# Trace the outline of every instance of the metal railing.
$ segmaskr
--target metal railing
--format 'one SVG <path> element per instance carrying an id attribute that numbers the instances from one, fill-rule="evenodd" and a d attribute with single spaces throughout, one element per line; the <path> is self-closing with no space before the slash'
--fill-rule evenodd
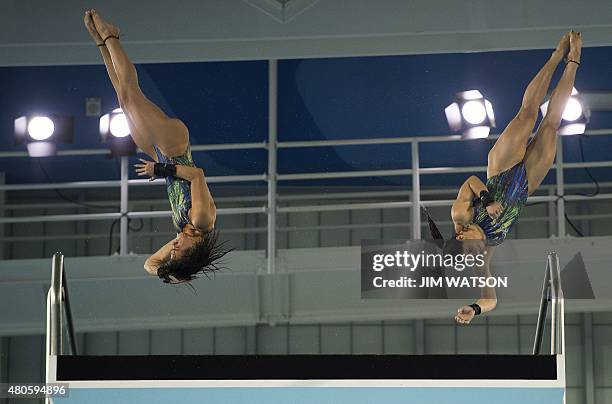
<path id="1" fill-rule="evenodd" d="M 428 206 L 450 206 L 453 200 L 421 200 L 419 183 L 420 175 L 433 175 L 463 172 L 479 172 L 486 171 L 486 166 L 464 167 L 432 167 L 424 168 L 419 166 L 418 144 L 422 142 L 461 141 L 460 136 L 433 136 L 431 137 L 419 137 L 341 140 L 333 141 L 277 142 L 273 139 L 269 144 L 258 143 L 194 146 L 194 150 L 224 150 L 251 149 L 257 147 L 268 149 L 269 161 L 267 174 L 210 177 L 206 180 L 212 183 L 266 181 L 268 186 L 267 206 L 218 209 L 217 214 L 224 215 L 266 213 L 268 217 L 268 227 L 270 246 L 268 253 L 273 257 L 275 253 L 272 248 L 275 242 L 273 235 L 276 225 L 275 215 L 279 213 L 302 212 L 315 212 L 341 210 L 412 208 L 412 238 L 420 238 L 421 221 L 418 206 L 422 204 Z M 277 149 L 304 147 L 321 147 L 354 145 L 412 143 L 412 168 L 397 170 L 377 170 L 331 173 L 320 172 L 296 174 L 278 174 L 276 168 L 276 157 Z M 276 185 L 278 181 L 319 179 L 324 178 L 382 177 L 391 175 L 410 175 L 412 179 L 411 201 L 358 203 L 276 207 L 277 199 Z M 121 188 L 121 207 L 119 212 L 55 215 L 24 217 L 8 217 L 0 218 L 0 224 L 63 221 L 83 221 L 120 219 L 122 224 L 120 232 L 120 254 L 127 254 L 127 218 L 143 218 L 170 217 L 170 211 L 152 211 L 130 212 L 127 207 L 129 186 L 163 185 L 164 181 L 128 180 L 128 160 L 126 156 L 121 161 L 121 181 L 103 181 L 38 184 L 18 184 L 0 185 L 0 191 L 17 191 L 51 189 L 71 189 L 117 187 Z M 557 202 L 557 211 L 558 237 L 565 237 L 564 200 L 572 201 L 592 199 L 592 197 L 577 195 L 565 195 L 565 186 L 562 173 L 564 168 L 599 167 L 612 167 L 612 161 L 563 164 L 562 147 L 558 147 L 557 161 L 554 167 L 557 173 L 556 195 L 530 197 L 530 202 Z M 587 135 L 611 135 L 612 130 L 587 131 Z M 612 193 L 596 195 L 596 199 L 612 199 Z M 70 155 L 77 156 L 82 155 L 73 150 Z M 85 150 L 85 154 L 91 154 L 91 151 Z M 560 199 L 557 195 L 565 196 Z"/>
<path id="2" fill-rule="evenodd" d="M 211 177 L 206 180 L 212 183 L 240 183 L 258 181 L 266 182 L 268 191 L 265 205 L 261 206 L 233 208 L 218 208 L 217 215 L 256 214 L 267 214 L 268 251 L 268 272 L 274 273 L 276 250 L 276 214 L 283 213 L 336 211 L 347 210 L 411 208 L 411 218 L 411 233 L 413 238 L 420 238 L 422 224 L 419 209 L 419 205 L 432 206 L 450 206 L 454 200 L 421 200 L 420 175 L 435 175 L 462 172 L 486 172 L 486 166 L 463 167 L 419 167 L 419 142 L 447 142 L 462 141 L 461 136 L 397 137 L 370 139 L 355 139 L 326 141 L 277 142 L 275 134 L 271 134 L 269 143 L 252 143 L 193 146 L 193 150 L 233 150 L 263 148 L 268 150 L 268 172 L 252 175 Z M 279 149 L 318 147 L 336 147 L 366 145 L 375 145 L 395 144 L 411 144 L 412 156 L 412 164 L 410 169 L 391 170 L 374 170 L 336 173 L 320 172 L 285 174 L 277 172 L 276 157 Z M 391 175 L 412 176 L 412 188 L 409 201 L 396 201 L 356 203 L 314 204 L 299 206 L 277 206 L 278 201 L 277 188 L 278 181 L 308 180 L 326 178 L 384 177 Z M 117 181 L 103 181 L 37 184 L 16 184 L 0 185 L 0 191 L 17 191 L 51 189 L 72 189 L 114 187 L 121 187 L 120 212 L 71 214 L 19 217 L 0 217 L 0 224 L 19 223 L 73 221 L 120 220 L 120 254 L 124 255 L 128 253 L 128 218 L 149 218 L 170 217 L 171 211 L 128 211 L 128 191 L 130 186 L 156 186 L 164 184 L 163 180 L 150 181 L 144 180 L 129 180 L 128 175 L 128 158 L 124 156 L 121 160 L 121 179 Z M 603 193 L 593 197 L 581 195 L 565 195 L 565 185 L 563 181 L 563 170 L 567 168 L 598 167 L 612 167 L 612 161 L 576 163 L 563 163 L 562 137 L 559 137 L 556 163 L 553 167 L 556 171 L 555 195 L 534 196 L 530 198 L 530 202 L 545 202 L 556 203 L 557 237 L 565 237 L 565 201 L 574 201 L 598 199 L 612 199 L 612 193 Z M 612 129 L 587 131 L 587 136 L 612 135 Z M 83 150 L 81 154 L 75 149 L 65 155 L 77 156 L 93 154 L 93 150 Z M 9 153 L 0 153 L 0 157 L 21 157 L 21 154 Z M 271 114 L 271 122 L 275 120 Z M 275 86 L 273 80 L 270 85 Z"/>
<path id="3" fill-rule="evenodd" d="M 550 348 L 551 354 L 564 354 L 564 302 L 560 271 L 559 259 L 555 252 L 552 252 L 547 255 L 547 260 L 538 317 L 533 349 L 533 354 L 536 355 L 540 353 L 541 349 L 549 302 L 551 303 L 551 309 Z"/>
<path id="4" fill-rule="evenodd" d="M 256 199 L 266 203 L 262 206 L 231 208 L 218 208 L 217 215 L 256 214 L 267 214 L 268 252 L 268 272 L 273 273 L 275 269 L 276 245 L 276 233 L 279 229 L 276 223 L 276 214 L 283 213 L 314 212 L 350 210 L 411 208 L 411 233 L 413 238 L 420 238 L 422 224 L 418 206 L 451 206 L 453 199 L 421 200 L 420 181 L 420 175 L 434 175 L 464 172 L 486 172 L 486 166 L 463 167 L 419 167 L 419 143 L 464 141 L 459 136 L 397 137 L 370 139 L 355 139 L 323 141 L 279 142 L 271 132 L 269 143 L 249 143 L 193 146 L 193 150 L 234 150 L 264 148 L 268 151 L 268 173 L 249 175 L 208 177 L 207 181 L 213 183 L 239 183 L 261 181 L 267 184 L 267 196 Z M 331 173 L 319 172 L 285 174 L 277 172 L 276 157 L 279 149 L 370 145 L 411 144 L 412 156 L 412 168 L 395 170 L 375 170 Z M 328 178 L 385 177 L 391 175 L 412 176 L 412 189 L 409 194 L 411 200 L 376 202 L 316 204 L 297 206 L 278 206 L 277 182 L 282 181 L 307 180 Z M 134 186 L 161 186 L 165 181 L 130 180 L 128 176 L 128 157 L 121 157 L 121 179 L 117 181 L 105 181 L 35 184 L 16 184 L 0 185 L 0 191 L 18 191 L 52 189 L 69 189 L 121 187 L 120 212 L 67 214 L 23 217 L 0 217 L 0 224 L 43 222 L 110 220 L 120 220 L 120 255 L 128 254 L 128 219 L 170 217 L 171 211 L 129 211 L 128 206 L 128 189 Z M 565 195 L 566 186 L 563 182 L 563 170 L 587 167 L 612 167 L 612 161 L 576 163 L 563 163 L 562 137 L 559 137 L 556 163 L 553 167 L 556 171 L 556 183 L 552 189 L 556 194 L 530 197 L 529 201 L 556 203 L 557 237 L 565 237 L 565 201 L 574 201 L 598 199 L 612 199 L 612 193 L 603 193 L 593 197 L 581 195 Z M 586 136 L 612 135 L 612 129 L 587 131 Z M 93 150 L 72 150 L 66 155 L 77 156 L 93 154 Z M 0 153 L 0 157 L 23 157 L 17 153 Z M 272 114 L 270 121 L 275 120 Z"/>
<path id="5" fill-rule="evenodd" d="M 278 142 L 277 117 L 277 60 L 269 60 L 268 97 L 268 142 L 259 142 L 192 146 L 193 151 L 212 151 L 258 149 L 268 149 L 268 172 L 249 175 L 207 177 L 208 183 L 238 183 L 262 181 L 267 185 L 266 206 L 238 208 L 221 208 L 217 210 L 217 215 L 254 214 L 267 214 L 267 239 L 268 273 L 275 273 L 277 218 L 277 213 L 335 211 L 343 210 L 411 208 L 411 236 L 417 240 L 421 235 L 420 205 L 431 206 L 450 206 L 454 200 L 421 200 L 420 175 L 486 172 L 486 166 L 461 167 L 421 167 L 419 160 L 419 143 L 463 141 L 461 136 L 427 136 L 309 141 Z M 277 207 L 277 185 L 279 181 L 314 180 L 326 178 L 385 177 L 388 176 L 410 176 L 412 188 L 411 200 L 396 202 L 349 203 L 339 204 Z M 277 160 L 278 151 L 284 149 L 356 146 L 389 145 L 408 143 L 411 147 L 411 168 L 392 170 L 376 170 L 336 172 L 278 173 Z M 64 221 L 120 220 L 120 255 L 128 254 L 128 218 L 141 218 L 170 217 L 170 211 L 151 211 L 131 212 L 128 208 L 128 191 L 130 186 L 155 186 L 163 184 L 163 180 L 152 181 L 128 178 L 128 157 L 121 157 L 121 177 L 119 181 L 101 181 L 46 184 L 16 184 L 0 185 L 0 191 L 18 191 L 52 189 L 72 189 L 112 187 L 120 187 L 120 212 L 0 218 L 0 224 Z M 556 203 L 557 217 L 557 237 L 566 237 L 565 202 L 592 199 L 587 195 L 565 195 L 564 168 L 612 167 L 612 161 L 604 161 L 567 164 L 563 162 L 562 136 L 559 136 L 555 166 L 556 178 L 555 195 L 531 197 L 529 201 Z M 59 156 L 106 155 L 109 151 L 102 149 L 58 151 Z M 586 136 L 612 135 L 612 129 L 587 130 Z M 27 157 L 26 152 L 0 152 L 0 158 Z M 612 199 L 612 193 L 597 195 L 596 199 Z M 489 139 L 495 139 L 500 135 L 491 135 Z"/>

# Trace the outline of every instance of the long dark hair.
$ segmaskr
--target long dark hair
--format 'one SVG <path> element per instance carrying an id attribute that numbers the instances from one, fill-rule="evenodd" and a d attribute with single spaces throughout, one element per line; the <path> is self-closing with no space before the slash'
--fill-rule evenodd
<path id="1" fill-rule="evenodd" d="M 430 231 L 430 234 L 433 240 L 438 247 L 441 248 L 444 246 L 445 240 L 442 234 L 431 216 L 425 206 L 421 205 L 421 210 L 425 215 L 427 219 Z"/>
<path id="2" fill-rule="evenodd" d="M 219 243 L 219 231 L 213 230 L 204 235 L 203 239 L 199 241 L 190 249 L 187 252 L 183 258 L 179 260 L 175 259 L 170 259 L 164 262 L 157 270 L 158 277 L 165 283 L 180 283 L 189 282 L 197 278 L 199 274 L 208 275 L 224 268 L 222 258 L 234 249 L 225 249 L 225 242 Z"/>

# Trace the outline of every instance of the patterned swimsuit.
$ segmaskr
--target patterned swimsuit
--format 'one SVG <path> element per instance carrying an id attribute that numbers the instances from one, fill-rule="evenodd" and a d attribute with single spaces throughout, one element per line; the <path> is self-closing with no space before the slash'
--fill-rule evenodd
<path id="1" fill-rule="evenodd" d="M 188 214 L 192 206 L 190 187 L 191 183 L 183 178 L 172 177 L 166 177 L 167 191 L 172 211 L 172 215 L 173 223 L 178 232 L 181 232 L 186 224 L 191 223 Z M 174 157 L 166 157 L 155 145 L 154 148 L 158 158 L 158 162 L 190 166 L 194 166 L 189 144 L 184 154 Z"/>
<path id="2" fill-rule="evenodd" d="M 495 201 L 501 203 L 502 207 L 502 214 L 496 219 L 491 219 L 485 208 L 479 207 L 474 207 L 474 215 L 473 222 L 481 227 L 484 232 L 489 245 L 499 245 L 504 241 L 513 224 L 517 221 L 520 214 L 527 201 L 528 193 L 528 179 L 524 161 L 522 161 L 511 168 L 497 175 L 487 179 L 486 185 L 489 192 Z"/>

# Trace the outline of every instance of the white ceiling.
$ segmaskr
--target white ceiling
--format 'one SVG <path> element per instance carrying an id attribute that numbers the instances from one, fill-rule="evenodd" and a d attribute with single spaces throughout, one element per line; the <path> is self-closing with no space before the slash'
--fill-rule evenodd
<path id="1" fill-rule="evenodd" d="M 177 2 L 154 0 L 91 0 L 85 3 L 80 0 L 64 0 L 60 2 L 5 0 L 0 18 L 0 65 L 101 64 L 99 55 L 89 38 L 82 21 L 85 5 L 96 8 L 108 19 L 122 28 L 122 39 L 131 57 L 138 62 L 229 60 L 407 54 L 544 48 L 553 48 L 561 33 L 572 28 L 583 31 L 585 46 L 612 45 L 612 2 L 608 0 L 592 0 L 587 3 L 552 0 L 472 0 L 468 2 L 452 0 L 421 1 L 415 0 L 184 0 Z"/>

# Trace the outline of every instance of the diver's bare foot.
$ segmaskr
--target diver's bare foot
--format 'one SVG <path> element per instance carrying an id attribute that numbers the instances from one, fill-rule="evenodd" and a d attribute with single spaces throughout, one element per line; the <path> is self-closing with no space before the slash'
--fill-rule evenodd
<path id="1" fill-rule="evenodd" d="M 100 35 L 97 31 L 92 18 L 91 14 L 91 10 L 87 10 L 85 13 L 84 18 L 84 23 L 90 35 L 97 45 L 101 45 L 103 43 Z"/>
<path id="2" fill-rule="evenodd" d="M 565 33 L 559 42 L 554 52 L 558 54 L 562 57 L 566 56 L 570 48 L 570 32 L 566 33 L 566 35 Z"/>
<path id="3" fill-rule="evenodd" d="M 113 25 L 106 21 L 101 17 L 97 11 L 92 9 L 91 11 L 91 15 L 97 31 L 103 40 L 105 40 L 110 37 L 119 37 L 119 32 L 120 32 L 119 28 Z"/>
<path id="4" fill-rule="evenodd" d="M 570 33 L 566 33 L 561 39 L 553 52 L 551 56 L 551 60 L 556 64 L 560 63 L 566 56 L 569 49 L 569 41 Z"/>
<path id="5" fill-rule="evenodd" d="M 570 49 L 567 56 L 568 60 L 574 61 L 579 63 L 581 54 L 582 42 L 581 33 L 579 32 L 571 31 L 570 36 Z"/>

